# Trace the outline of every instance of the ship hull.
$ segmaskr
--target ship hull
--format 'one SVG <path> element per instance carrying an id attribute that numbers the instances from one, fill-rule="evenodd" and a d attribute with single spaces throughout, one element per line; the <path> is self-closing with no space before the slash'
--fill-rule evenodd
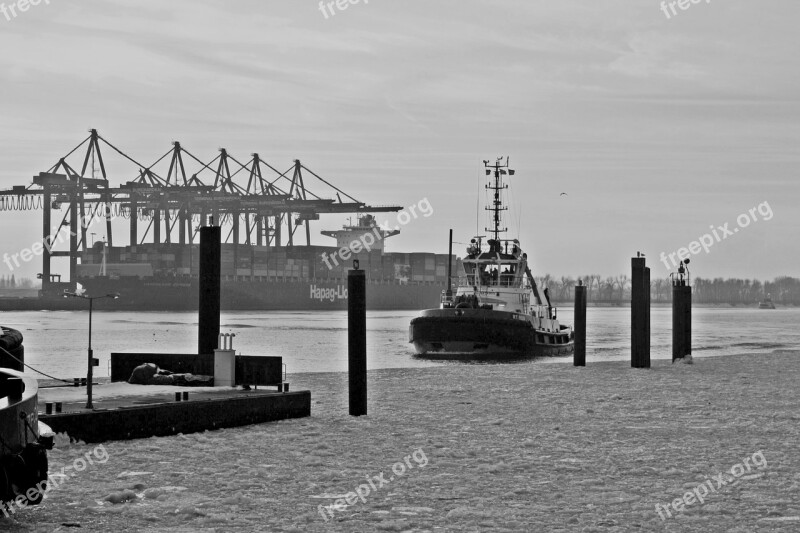
<path id="1" fill-rule="evenodd" d="M 409 342 L 413 344 L 418 354 L 429 355 L 454 355 L 458 354 L 504 356 L 555 356 L 572 354 L 574 347 L 570 332 L 567 328 L 562 332 L 553 332 L 535 329 L 529 320 L 523 315 L 507 312 L 479 309 L 441 309 L 427 313 L 412 320 L 409 329 Z"/>
<path id="2" fill-rule="evenodd" d="M 261 281 L 239 280 L 223 280 L 221 284 L 221 310 L 278 310 L 323 311 L 347 310 L 348 298 L 346 280 L 267 280 Z M 199 285 L 196 279 L 168 278 L 134 279 L 96 277 L 80 281 L 89 294 L 119 293 L 120 297 L 113 301 L 113 309 L 150 310 L 154 311 L 171 310 L 196 310 L 198 306 Z M 413 310 L 434 305 L 438 302 L 445 285 L 433 283 L 411 283 L 369 282 L 367 286 L 367 309 L 372 310 Z"/>

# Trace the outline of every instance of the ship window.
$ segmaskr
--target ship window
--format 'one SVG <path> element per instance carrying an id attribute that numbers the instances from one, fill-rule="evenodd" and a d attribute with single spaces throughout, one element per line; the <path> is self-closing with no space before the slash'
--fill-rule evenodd
<path id="1" fill-rule="evenodd" d="M 473 263 L 463 262 L 462 265 L 464 269 L 466 276 L 468 286 L 473 286 L 477 285 L 475 273 L 476 271 L 476 265 Z"/>

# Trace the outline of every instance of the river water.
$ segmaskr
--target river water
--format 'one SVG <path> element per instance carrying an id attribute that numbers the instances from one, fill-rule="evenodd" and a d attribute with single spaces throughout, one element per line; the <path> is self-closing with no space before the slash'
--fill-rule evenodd
<path id="1" fill-rule="evenodd" d="M 278 355 L 283 357 L 289 373 L 312 372 L 343 372 L 347 370 L 347 312 L 242 312 L 222 313 L 222 332 L 235 333 L 234 346 L 237 352 L 247 355 Z M 770 310 L 718 308 L 696 308 L 693 312 L 693 353 L 695 357 L 721 356 L 746 353 L 761 353 L 800 347 L 800 308 Z M 93 349 L 101 364 L 95 371 L 96 376 L 108 376 L 110 352 L 157 352 L 190 353 L 197 351 L 197 314 L 192 312 L 116 312 L 100 311 L 93 314 Z M 88 312 L 0 312 L 0 324 L 21 331 L 25 338 L 26 364 L 57 377 L 69 379 L 86 375 L 86 352 L 88 336 Z M 417 358 L 408 340 L 408 324 L 417 313 L 410 311 L 377 311 L 368 313 L 368 368 L 375 369 L 466 363 Z M 588 308 L 587 313 L 587 361 L 629 360 L 630 356 L 630 308 Z M 656 359 L 671 359 L 671 309 L 659 307 L 651 311 L 651 358 Z M 571 357 L 516 360 L 513 364 L 571 363 Z M 572 323 L 572 308 L 562 308 L 559 315 L 568 323 Z M 471 363 L 490 364 L 494 361 L 478 361 Z"/>

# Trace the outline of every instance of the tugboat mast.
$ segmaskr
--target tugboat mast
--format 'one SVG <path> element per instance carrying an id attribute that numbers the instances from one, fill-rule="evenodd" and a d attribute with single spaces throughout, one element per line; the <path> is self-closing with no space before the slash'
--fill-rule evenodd
<path id="1" fill-rule="evenodd" d="M 494 174 L 494 180 L 486 185 L 486 190 L 493 190 L 493 199 L 491 204 L 486 206 L 485 210 L 493 212 L 493 218 L 494 228 L 485 228 L 485 230 L 494 234 L 494 240 L 499 243 L 499 237 L 501 233 L 507 232 L 507 228 L 501 228 L 501 212 L 509 209 L 503 205 L 500 191 L 508 188 L 508 185 L 503 183 L 503 175 L 514 175 L 515 171 L 509 168 L 509 159 L 507 156 L 504 164 L 501 157 L 499 157 L 493 165 L 490 165 L 488 160 L 483 160 L 487 176 Z"/>

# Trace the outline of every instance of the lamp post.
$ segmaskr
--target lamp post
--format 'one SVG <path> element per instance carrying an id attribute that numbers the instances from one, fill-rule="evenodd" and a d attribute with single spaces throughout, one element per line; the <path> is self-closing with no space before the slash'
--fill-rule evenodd
<path id="1" fill-rule="evenodd" d="M 72 297 L 84 299 L 89 301 L 89 327 L 88 350 L 87 388 L 87 400 L 86 409 L 93 409 L 92 398 L 92 392 L 93 370 L 94 364 L 93 351 L 91 342 L 92 334 L 92 318 L 93 304 L 94 300 L 106 298 L 115 299 L 119 298 L 119 294 L 115 293 L 109 294 L 102 296 L 91 297 L 81 293 L 73 292 L 65 292 L 63 297 L 67 298 Z"/>

